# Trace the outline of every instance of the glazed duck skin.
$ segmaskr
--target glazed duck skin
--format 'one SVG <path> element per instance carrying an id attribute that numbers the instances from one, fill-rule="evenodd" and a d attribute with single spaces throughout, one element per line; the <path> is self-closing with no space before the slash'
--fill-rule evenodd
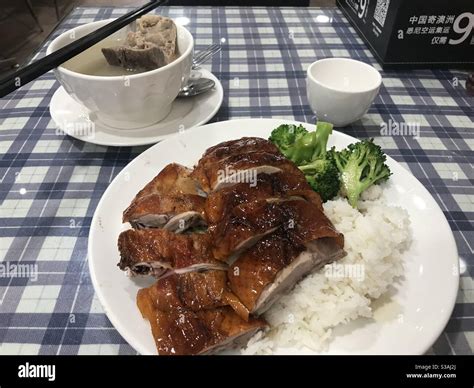
<path id="1" fill-rule="evenodd" d="M 209 236 L 205 234 L 194 234 L 190 235 L 176 234 L 163 229 L 147 229 L 135 230 L 131 229 L 123 232 L 119 235 L 118 246 L 121 258 L 118 265 L 121 270 L 129 271 L 131 275 L 152 275 L 158 278 L 171 273 L 180 273 L 204 270 L 225 268 L 224 264 L 215 260 L 210 249 Z"/>
<path id="2" fill-rule="evenodd" d="M 276 232 L 264 238 L 240 256 L 230 267 L 228 271 L 229 287 L 244 304 L 252 314 L 262 314 L 277 300 L 280 295 L 289 290 L 303 277 L 327 264 L 342 258 L 345 254 L 343 235 L 337 232 L 322 211 L 306 208 L 306 211 L 295 213 L 293 225 L 286 224 Z"/>
<path id="3" fill-rule="evenodd" d="M 208 309 L 225 306 L 226 304 L 223 298 L 226 288 L 227 277 L 224 271 L 211 270 L 202 273 L 196 272 L 192 272 L 181 274 L 173 274 L 159 280 L 154 284 L 146 289 L 149 296 L 155 302 L 157 310 L 164 311 L 170 311 L 179 308 L 183 308 L 195 311 L 202 309 Z"/>
<path id="4" fill-rule="evenodd" d="M 208 224 L 217 224 L 223 220 L 236 206 L 258 200 L 271 198 L 295 196 L 302 197 L 322 209 L 322 203 L 318 194 L 311 189 L 303 174 L 292 174 L 285 172 L 280 172 L 273 174 L 259 174 L 255 185 L 244 182 L 210 193 L 206 199 L 204 208 L 205 212 L 205 216 Z"/>
<path id="5" fill-rule="evenodd" d="M 135 199 L 146 196 L 146 195 L 158 193 L 163 195 L 170 194 L 192 194 L 199 195 L 201 192 L 198 183 L 191 178 L 192 169 L 189 168 L 176 163 L 171 163 L 164 167 L 158 175 L 154 178 L 141 190 L 136 195 Z"/>
<path id="6" fill-rule="evenodd" d="M 208 148 L 204 153 L 197 165 L 208 162 L 212 163 L 230 156 L 259 151 L 263 151 L 271 153 L 280 154 L 280 152 L 276 146 L 271 142 L 263 138 L 257 137 L 244 137 L 219 143 L 214 146 Z"/>
<path id="7" fill-rule="evenodd" d="M 144 228 L 148 227 L 155 228 L 163 228 L 177 233 L 181 233 L 193 227 L 206 225 L 204 217 L 204 207 L 206 200 L 203 196 L 191 194 L 171 195 L 151 194 L 135 200 L 124 213 L 124 219 L 128 222 L 135 228 Z"/>
<path id="8" fill-rule="evenodd" d="M 231 260 L 242 251 L 251 247 L 261 239 L 286 224 L 298 226 L 299 233 L 303 236 L 307 227 L 309 231 L 314 221 L 311 217 L 318 217 L 326 220 L 330 223 L 319 208 L 314 203 L 307 201 L 301 197 L 275 197 L 241 204 L 233 208 L 220 223 L 209 228 L 209 232 L 212 237 L 214 257 L 220 260 Z"/>
<path id="9" fill-rule="evenodd" d="M 243 182 L 248 182 L 255 184 L 258 175 L 263 174 L 272 174 L 284 171 L 294 174 L 302 174 L 302 172 L 290 161 L 280 154 L 275 154 L 262 151 L 254 152 L 230 156 L 202 168 L 196 167 L 192 175 L 207 193 Z"/>
<path id="10" fill-rule="evenodd" d="M 159 310 L 153 299 L 148 293 L 148 289 L 141 289 L 137 295 L 137 305 L 143 317 L 149 321 L 159 355 L 185 355 L 208 354 L 246 342 L 252 336 L 258 331 L 268 327 L 263 319 L 253 318 L 246 321 L 241 318 L 229 307 L 219 307 L 212 309 L 206 309 L 194 311 L 184 308 L 169 309 L 165 311 Z"/>
<path id="11" fill-rule="evenodd" d="M 197 311 L 205 309 L 212 309 L 218 307 L 229 306 L 243 319 L 247 321 L 249 317 L 249 311 L 229 289 L 227 283 L 227 275 L 225 271 L 217 270 L 211 270 L 202 272 L 189 272 L 181 274 L 173 274 L 157 280 L 155 284 L 147 288 L 146 292 L 153 301 L 159 311 L 170 311 L 179 308 L 193 311 Z"/>
<path id="12" fill-rule="evenodd" d="M 192 170 L 188 168 L 175 163 L 168 165 L 151 181 L 138 193 L 127 209 L 123 212 L 123 223 L 129 222 L 133 227 L 140 228 L 150 227 L 163 228 L 180 233 L 195 226 L 205 225 L 204 214 L 205 194 L 200 188 L 199 184 L 190 177 Z"/>
<path id="13" fill-rule="evenodd" d="M 203 185 L 203 189 L 207 192 L 211 191 L 207 175 L 208 170 L 217 164 L 222 164 L 228 158 L 255 152 L 264 152 L 277 155 L 282 155 L 275 145 L 266 139 L 255 137 L 244 137 L 240 139 L 223 142 L 207 149 L 197 164 L 192 174 L 192 176 Z"/>

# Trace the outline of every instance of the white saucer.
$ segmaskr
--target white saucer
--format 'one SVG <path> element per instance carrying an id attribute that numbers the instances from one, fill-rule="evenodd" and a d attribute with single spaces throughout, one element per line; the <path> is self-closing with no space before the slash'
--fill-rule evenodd
<path id="1" fill-rule="evenodd" d="M 193 72 L 193 77 L 206 77 L 215 81 L 214 89 L 206 93 L 193 97 L 176 99 L 173 103 L 171 111 L 165 119 L 151 126 L 135 129 L 119 129 L 107 126 L 96 119 L 95 115 L 91 114 L 84 106 L 77 102 L 61 86 L 54 94 L 50 103 L 50 115 L 59 129 L 68 135 L 82 141 L 105 146 L 135 146 L 153 144 L 179 132 L 208 122 L 217 112 L 223 102 L 223 89 L 219 80 L 210 72 L 204 69 Z"/>

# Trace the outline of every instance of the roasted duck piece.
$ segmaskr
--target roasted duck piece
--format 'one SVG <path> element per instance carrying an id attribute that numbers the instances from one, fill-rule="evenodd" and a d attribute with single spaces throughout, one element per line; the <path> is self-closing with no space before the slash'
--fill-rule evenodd
<path id="1" fill-rule="evenodd" d="M 241 204 L 264 199 L 295 196 L 301 197 L 311 202 L 320 208 L 322 208 L 321 200 L 318 194 L 311 189 L 303 174 L 292 174 L 285 172 L 280 172 L 273 174 L 259 174 L 255 185 L 245 182 L 236 184 L 211 193 L 208 196 L 205 203 L 205 214 L 208 224 L 216 224 L 220 222 L 237 206 Z"/>
<path id="2" fill-rule="evenodd" d="M 264 151 L 279 154 L 280 152 L 276 146 L 271 142 L 263 138 L 257 137 L 244 137 L 240 138 L 219 143 L 214 146 L 208 148 L 204 153 L 199 163 L 212 159 L 214 160 L 223 158 L 234 155 L 247 153 L 257 151 Z"/>
<path id="3" fill-rule="evenodd" d="M 203 196 L 190 194 L 172 195 L 150 194 L 133 201 L 124 214 L 124 220 L 128 221 L 135 228 L 142 228 L 146 227 L 163 228 L 177 233 L 181 233 L 193 227 L 206 225 L 204 218 L 204 207 L 206 200 Z"/>
<path id="4" fill-rule="evenodd" d="M 168 165 L 150 182 L 138 193 L 128 208 L 124 211 L 123 218 L 123 222 L 129 222 L 135 228 L 151 227 L 164 228 L 176 232 L 183 232 L 191 227 L 205 225 L 204 216 L 205 193 L 201 190 L 199 186 L 190 176 L 191 170 L 178 164 L 173 163 Z"/>
<path id="5" fill-rule="evenodd" d="M 264 152 L 279 155 L 281 154 L 277 147 L 269 141 L 262 138 L 254 137 L 244 137 L 239 139 L 223 142 L 207 149 L 198 162 L 193 175 L 199 175 L 208 170 L 209 167 L 216 163 L 224 160 L 232 156 L 248 154 L 254 152 Z"/>
<path id="6" fill-rule="evenodd" d="M 278 228 L 286 224 L 292 227 L 298 226 L 298 233 L 305 234 L 305 228 L 311 229 L 315 222 L 311 217 L 322 217 L 330 224 L 319 207 L 301 197 L 282 197 L 278 198 L 270 198 L 244 203 L 233 208 L 221 222 L 208 228 L 212 239 L 214 257 L 220 260 L 230 260 L 244 250 L 249 248 L 265 236 L 273 232 Z"/>
<path id="7" fill-rule="evenodd" d="M 210 249 L 211 245 L 207 234 L 196 233 L 188 235 L 178 234 L 162 229 L 145 229 L 135 230 L 131 229 L 121 233 L 118 240 L 118 246 L 121 258 L 118 265 L 120 269 L 129 271 L 133 275 L 152 275 L 158 278 L 162 277 L 166 274 L 215 269 L 225 269 L 225 264 L 215 260 Z"/>
<path id="8" fill-rule="evenodd" d="M 203 194 L 199 186 L 191 177 L 192 170 L 186 167 L 176 163 L 171 163 L 164 167 L 159 174 L 140 191 L 138 193 L 135 199 L 151 194 L 157 193 L 162 195 L 169 194 L 194 194 L 198 195 Z"/>
<path id="9" fill-rule="evenodd" d="M 156 304 L 156 308 L 162 311 L 166 311 L 176 308 L 185 308 L 195 311 L 203 309 L 210 309 L 227 305 L 225 299 L 227 277 L 225 271 L 213 270 L 202 272 L 189 272 L 182 274 L 173 274 L 158 280 L 155 284 L 146 289 L 148 294 Z"/>
<path id="10" fill-rule="evenodd" d="M 311 212 L 308 211 L 296 214 L 300 218 L 294 222 L 293 228 L 286 224 L 276 232 L 264 238 L 240 256 L 231 266 L 228 271 L 228 276 L 230 288 L 249 310 L 252 314 L 259 315 L 266 311 L 278 298 L 281 294 L 291 289 L 302 277 L 315 270 L 344 256 L 344 240 L 343 235 L 337 232 L 321 210 L 317 209 Z"/>
<path id="11" fill-rule="evenodd" d="M 244 320 L 248 320 L 249 316 L 249 311 L 229 289 L 227 283 L 227 275 L 225 271 L 219 270 L 210 270 L 202 272 L 189 272 L 181 274 L 173 274 L 158 280 L 155 284 L 147 288 L 147 292 L 156 305 L 156 308 L 162 311 L 166 311 L 176 308 L 183 308 L 195 311 L 206 309 L 211 309 L 228 305 Z"/>
<path id="12" fill-rule="evenodd" d="M 194 311 L 190 309 L 180 307 L 158 306 L 149 289 L 141 289 L 137 295 L 137 304 L 144 318 L 150 322 L 153 337 L 160 355 L 180 355 L 209 354 L 239 344 L 244 343 L 259 330 L 264 329 L 267 325 L 265 321 L 261 319 L 251 318 L 247 321 L 241 318 L 228 306 Z M 161 311 L 160 307 L 166 307 Z"/>
<path id="13" fill-rule="evenodd" d="M 192 175 L 199 183 L 205 191 L 209 192 L 233 185 L 237 183 L 247 182 L 254 185 L 259 174 L 272 174 L 284 171 L 294 174 L 302 174 L 300 170 L 290 161 L 280 154 L 276 154 L 264 152 L 253 152 L 240 155 L 233 155 L 211 164 L 205 168 L 196 167 Z"/>

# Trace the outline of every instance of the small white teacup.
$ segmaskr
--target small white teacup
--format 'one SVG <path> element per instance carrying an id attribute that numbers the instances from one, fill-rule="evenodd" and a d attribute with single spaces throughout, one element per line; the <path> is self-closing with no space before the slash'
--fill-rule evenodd
<path id="1" fill-rule="evenodd" d="M 312 110 L 316 113 L 318 120 L 327 121 L 338 127 L 343 127 L 361 118 L 368 110 L 378 93 L 382 79 L 380 73 L 373 67 L 363 62 L 346 58 L 326 58 L 312 63 L 307 70 L 307 97 Z"/>

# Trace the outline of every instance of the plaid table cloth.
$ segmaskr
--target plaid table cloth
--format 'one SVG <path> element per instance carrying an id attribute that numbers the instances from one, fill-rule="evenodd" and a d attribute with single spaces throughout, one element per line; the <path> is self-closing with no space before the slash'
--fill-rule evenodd
<path id="1" fill-rule="evenodd" d="M 97 146 L 76 140 L 59 132 L 49 115 L 50 99 L 59 85 L 51 72 L 0 100 L 0 354 L 131 354 L 135 353 L 108 321 L 94 293 L 87 265 L 87 241 L 90 223 L 99 199 L 116 174 L 146 147 L 118 148 Z M 473 161 L 474 131 L 473 98 L 467 96 L 465 88 L 466 72 L 451 70 L 408 70 L 404 71 L 383 71 L 383 86 L 367 116 L 342 131 L 357 137 L 375 137 L 388 153 L 412 172 L 428 189 L 440 205 L 454 233 L 460 254 L 461 280 L 457 303 L 446 329 L 429 352 L 436 354 L 472 354 L 474 347 L 474 285 L 473 222 L 474 214 Z M 223 41 L 224 49 L 208 66 L 221 81 L 225 92 L 223 105 L 213 120 L 253 117 L 285 118 L 311 122 L 315 120 L 306 100 L 305 71 L 310 63 L 324 57 L 350 57 L 370 63 L 380 68 L 363 42 L 337 9 L 311 8 L 248 8 L 164 7 L 160 13 L 189 22 L 187 26 L 194 35 L 197 51 L 216 41 Z M 52 37 L 81 24 L 125 14 L 129 8 L 76 8 L 62 23 Z M 419 123 L 419 136 L 381 136 L 382 122 Z M 18 265 L 17 276 L 4 274 L 14 266 Z M 44 55 L 45 47 L 38 55 Z"/>

